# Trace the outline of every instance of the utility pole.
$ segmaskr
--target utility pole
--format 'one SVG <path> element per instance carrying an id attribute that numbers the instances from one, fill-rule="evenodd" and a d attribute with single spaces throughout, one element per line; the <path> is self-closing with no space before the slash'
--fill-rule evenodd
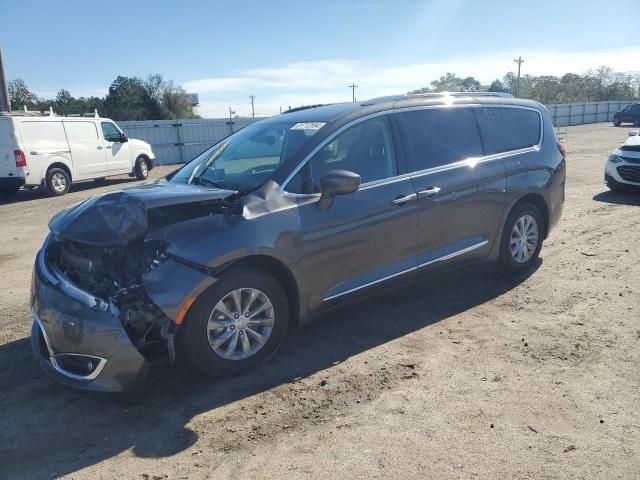
<path id="1" fill-rule="evenodd" d="M 251 101 L 252 113 L 252 118 L 256 118 L 255 117 L 254 103 L 255 95 L 251 94 L 249 97 Z"/>
<path id="2" fill-rule="evenodd" d="M 524 63 L 524 59 L 520 56 L 519 55 L 518 59 L 514 59 L 513 61 L 518 64 L 517 83 L 517 89 L 515 93 L 516 98 L 520 93 L 520 86 L 521 68 L 521 64 Z"/>
<path id="3" fill-rule="evenodd" d="M 8 84 L 5 73 L 2 53 L 2 49 L 0 47 L 0 112 L 4 111 L 8 112 L 11 111 L 11 107 L 8 90 Z"/>
<path id="4" fill-rule="evenodd" d="M 352 89 L 352 102 L 354 102 L 354 104 L 356 100 L 355 97 L 355 89 L 358 88 L 358 85 L 357 85 L 354 83 L 350 85 L 347 87 Z"/>

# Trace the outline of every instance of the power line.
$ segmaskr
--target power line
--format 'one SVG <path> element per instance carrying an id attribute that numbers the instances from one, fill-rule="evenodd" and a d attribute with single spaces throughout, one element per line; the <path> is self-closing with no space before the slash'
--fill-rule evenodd
<path id="1" fill-rule="evenodd" d="M 518 59 L 514 59 L 513 61 L 518 64 L 517 83 L 517 90 L 514 92 L 512 91 L 516 97 L 519 96 L 520 92 L 520 86 L 521 68 L 521 64 L 524 63 L 524 59 L 520 56 L 519 55 Z"/>
<path id="2" fill-rule="evenodd" d="M 255 95 L 251 94 L 249 97 L 251 101 L 252 114 L 252 118 L 256 118 L 255 117 L 254 103 Z"/>
<path id="3" fill-rule="evenodd" d="M 358 84 L 357 86 L 354 82 L 353 84 L 347 86 L 347 87 L 352 89 L 352 102 L 356 103 L 355 102 L 356 100 L 355 97 L 355 89 L 358 88 Z"/>

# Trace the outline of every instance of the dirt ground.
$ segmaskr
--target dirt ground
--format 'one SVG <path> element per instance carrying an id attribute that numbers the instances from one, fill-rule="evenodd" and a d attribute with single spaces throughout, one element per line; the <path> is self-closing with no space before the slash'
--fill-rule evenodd
<path id="1" fill-rule="evenodd" d="M 31 354 L 28 336 L 32 322 L 28 302 L 32 261 L 46 233 L 48 219 L 60 209 L 93 194 L 131 184 L 130 179 L 112 180 L 98 189 L 90 181 L 62 198 L 45 198 L 33 192 L 23 192 L 15 203 L 0 206 L 0 479 L 46 478 L 103 479 L 298 478 L 534 478 L 640 478 L 640 252 L 640 195 L 610 193 L 603 184 L 603 165 L 611 149 L 626 138 L 628 129 L 601 124 L 569 128 L 567 143 L 569 153 L 566 203 L 563 218 L 543 247 L 538 269 L 519 279 L 505 280 L 483 265 L 440 276 L 335 312 L 290 336 L 277 358 L 258 372 L 229 380 L 209 381 L 181 365 L 155 370 L 141 404 L 131 406 L 65 389 L 51 383 L 39 370 Z M 167 167 L 153 171 L 155 178 L 168 171 Z"/>

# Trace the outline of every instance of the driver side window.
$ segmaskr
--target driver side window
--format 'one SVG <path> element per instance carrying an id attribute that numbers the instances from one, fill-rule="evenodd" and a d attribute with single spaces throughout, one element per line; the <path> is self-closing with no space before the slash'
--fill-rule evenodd
<path id="1" fill-rule="evenodd" d="M 111 142 L 119 142 L 121 139 L 120 131 L 116 128 L 114 124 L 107 122 L 101 122 L 101 126 L 103 134 L 105 140 Z"/>
<path id="2" fill-rule="evenodd" d="M 338 135 L 313 156 L 289 182 L 285 188 L 286 192 L 307 194 L 320 192 L 320 178 L 329 171 L 337 169 L 352 171 L 360 175 L 362 184 L 392 177 L 398 175 L 392 136 L 388 116 L 383 116 L 356 124 Z"/>

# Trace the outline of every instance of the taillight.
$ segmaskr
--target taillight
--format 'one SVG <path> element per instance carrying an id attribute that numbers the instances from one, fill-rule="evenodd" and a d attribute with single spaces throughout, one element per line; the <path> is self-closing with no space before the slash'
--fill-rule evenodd
<path id="1" fill-rule="evenodd" d="M 25 167 L 27 166 L 26 159 L 24 152 L 20 150 L 15 150 L 14 152 L 16 167 Z"/>
<path id="2" fill-rule="evenodd" d="M 564 145 L 560 143 L 557 144 L 557 145 L 560 152 L 564 160 L 567 156 L 567 152 L 566 149 Z"/>

